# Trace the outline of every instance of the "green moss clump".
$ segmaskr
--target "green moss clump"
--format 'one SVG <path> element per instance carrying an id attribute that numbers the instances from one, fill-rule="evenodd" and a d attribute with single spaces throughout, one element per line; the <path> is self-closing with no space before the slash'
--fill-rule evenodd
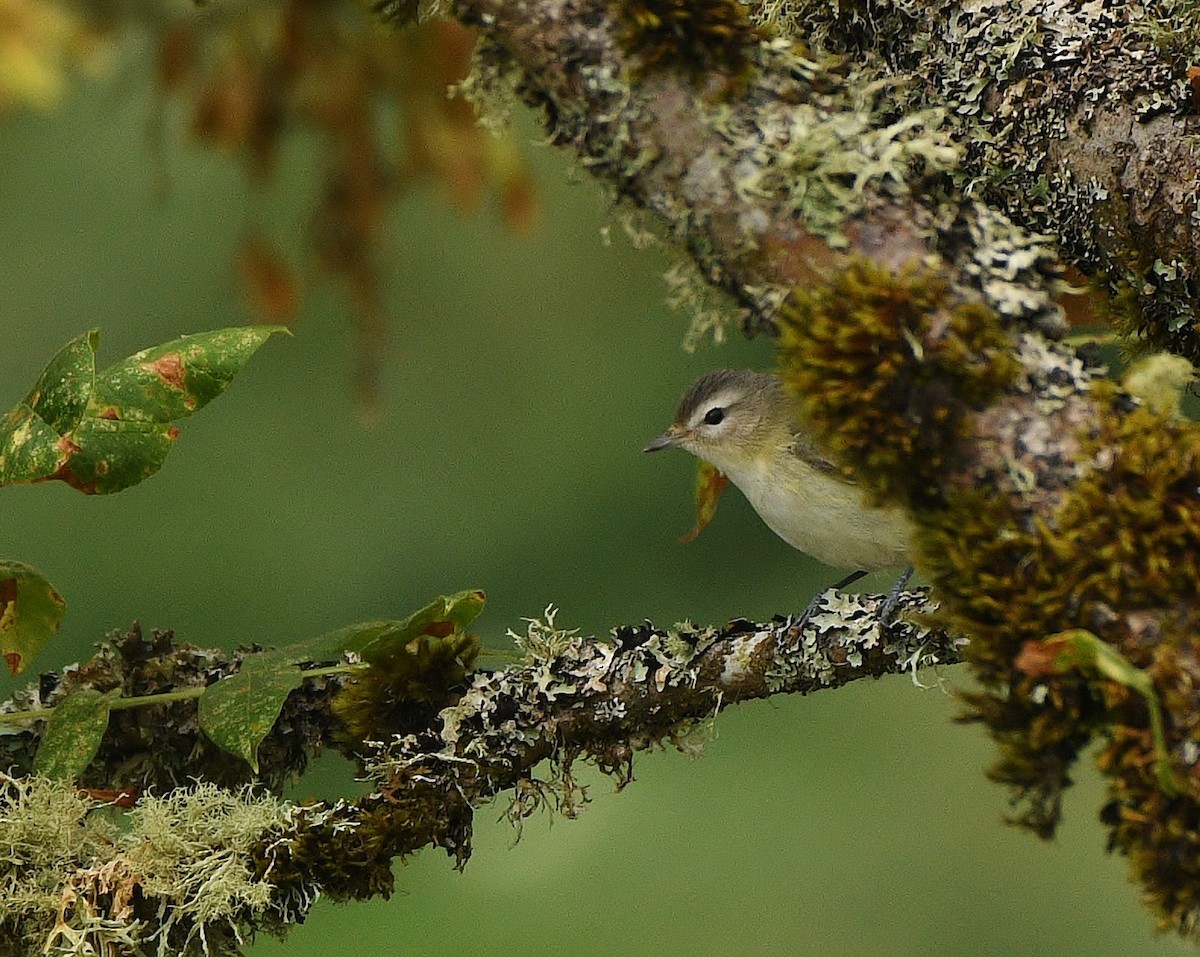
<path id="1" fill-rule="evenodd" d="M 990 778 L 1013 788 L 1014 821 L 1045 838 L 1052 837 L 1060 816 L 1062 793 L 1070 783 L 1069 770 L 1102 721 L 1102 710 L 1083 675 L 1073 673 L 1051 676 L 1027 676 L 1014 663 L 1023 646 L 1061 630 L 1081 625 L 1068 569 L 1073 558 L 1057 548 L 1058 538 L 1045 523 L 1027 521 L 1006 499 L 985 488 L 970 488 L 949 496 L 942 509 L 925 511 L 916 533 L 915 551 L 920 568 L 936 583 L 940 623 L 972 636 L 963 652 L 984 690 L 962 695 L 970 708 L 961 719 L 982 722 L 1000 747 L 1000 756 L 988 771 Z"/>
<path id="2" fill-rule="evenodd" d="M 352 742 L 384 739 L 396 734 L 431 726 L 437 713 L 453 701 L 479 656 L 481 645 L 477 635 L 451 627 L 450 622 L 439 622 L 446 633 L 419 635 L 389 654 L 376 657 L 367 670 L 349 681 L 333 700 L 332 710 L 345 726 L 345 737 Z"/>
<path id="3" fill-rule="evenodd" d="M 621 41 L 625 49 L 638 55 L 643 73 L 669 69 L 679 71 L 696 82 L 715 72 L 721 72 L 738 79 L 744 78 L 750 67 L 750 50 L 762 38 L 758 27 L 750 20 L 748 8 L 736 0 L 614 0 L 613 8 L 623 23 Z"/>
<path id="4" fill-rule="evenodd" d="M 1200 748 L 1200 715 L 1195 692 L 1200 680 L 1200 426 L 1151 409 L 1135 407 L 1113 387 L 1093 389 L 1102 424 L 1083 438 L 1079 459 L 1093 466 L 1063 494 L 1053 513 L 1043 520 L 1015 509 L 1008 499 L 978 488 L 957 492 L 940 511 L 925 513 L 916 545 L 920 563 L 935 582 L 947 623 L 972 635 L 966 653 L 984 690 L 967 696 L 973 719 L 985 723 L 1002 748 L 991 775 L 1015 788 L 1019 822 L 1048 837 L 1054 831 L 1071 764 L 1094 733 L 1108 740 L 1099 765 L 1111 780 L 1112 799 L 1103 815 L 1111 830 L 1110 845 L 1127 853 L 1152 907 L 1164 924 L 1189 931 L 1200 916 L 1200 790 L 1193 772 L 1181 796 L 1163 790 L 1144 700 L 1098 673 L 1048 673 L 1027 663 L 1045 637 L 1072 628 L 1090 629 L 1151 678 L 1166 716 L 1167 741 L 1174 761 L 1193 767 Z"/>
<path id="5" fill-rule="evenodd" d="M 912 268 L 897 274 L 866 259 L 855 259 L 822 287 L 794 290 L 777 315 L 781 377 L 799 401 L 804 417 L 834 457 L 867 483 L 880 501 L 902 502 L 916 508 L 936 503 L 942 499 L 941 482 L 960 440 L 969 435 L 968 413 L 981 409 L 1015 380 L 1020 366 L 1010 354 L 1010 340 L 996 314 L 984 304 L 960 302 L 946 282 L 928 269 Z"/>

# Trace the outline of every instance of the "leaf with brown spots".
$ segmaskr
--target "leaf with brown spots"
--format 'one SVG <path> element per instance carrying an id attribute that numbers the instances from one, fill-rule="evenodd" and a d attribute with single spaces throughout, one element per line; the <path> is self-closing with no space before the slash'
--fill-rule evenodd
<path id="1" fill-rule="evenodd" d="M 0 651 L 14 676 L 20 673 L 57 631 L 66 606 L 63 599 L 45 578 L 32 566 L 17 562 L 0 560 Z"/>
<path id="2" fill-rule="evenodd" d="M 57 704 L 39 743 L 34 763 L 34 772 L 50 779 L 67 782 L 74 780 L 85 770 L 97 753 L 108 725 L 111 705 L 121 694 L 120 687 L 104 693 L 91 688 L 83 688 L 69 695 Z"/>
<path id="3" fill-rule="evenodd" d="M 172 423 L 190 415 L 221 394 L 257 349 L 281 327 L 258 326 L 223 329 L 184 337 L 138 353 L 98 373 L 94 364 L 98 333 L 94 329 L 72 340 L 55 356 L 25 399 L 0 420 L 0 486 L 60 480 L 90 495 L 115 492 L 142 481 L 160 468 L 179 431 Z"/>
<path id="4" fill-rule="evenodd" d="M 403 621 L 395 623 L 394 629 L 377 637 L 362 647 L 360 653 L 363 660 L 375 664 L 388 663 L 398 656 L 402 657 L 414 654 L 422 640 L 430 638 L 439 640 L 449 638 L 462 631 L 477 617 L 484 607 L 485 595 L 481 590 L 467 590 L 448 596 L 441 596 Z"/>

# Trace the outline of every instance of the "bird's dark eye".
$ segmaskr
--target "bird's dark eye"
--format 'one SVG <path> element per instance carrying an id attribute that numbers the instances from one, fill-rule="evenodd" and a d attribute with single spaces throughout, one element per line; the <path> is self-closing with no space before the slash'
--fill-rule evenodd
<path id="1" fill-rule="evenodd" d="M 725 409 L 721 407 L 715 407 L 707 411 L 703 420 L 705 424 L 716 426 L 723 421 L 725 414 Z"/>

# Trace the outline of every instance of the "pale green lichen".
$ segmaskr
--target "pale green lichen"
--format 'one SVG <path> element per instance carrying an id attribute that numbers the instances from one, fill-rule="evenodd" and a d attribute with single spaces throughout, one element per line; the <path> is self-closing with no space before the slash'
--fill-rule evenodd
<path id="1" fill-rule="evenodd" d="M 514 61 L 495 48 L 491 40 L 484 35 L 472 53 L 468 74 L 458 83 L 450 86 L 447 91 L 448 95 L 459 97 L 471 105 L 481 126 L 494 135 L 499 136 L 509 132 L 514 111 L 519 105 L 518 89 L 522 75 Z"/>
<path id="2" fill-rule="evenodd" d="M 682 257 L 664 272 L 663 279 L 668 287 L 667 306 L 689 318 L 689 324 L 683 343 L 684 350 L 694 352 L 699 346 L 708 341 L 718 345 L 725 340 L 728 328 L 735 323 L 737 312 L 729 296 L 711 284 L 691 258 Z"/>
<path id="3" fill-rule="evenodd" d="M 731 178 L 727 187 L 745 203 L 770 202 L 773 217 L 795 215 L 808 231 L 836 245 L 844 242 L 840 230 L 845 219 L 861 208 L 870 193 L 906 197 L 920 177 L 956 169 L 960 152 L 943 129 L 944 114 L 937 108 L 899 112 L 891 82 L 857 72 L 844 73 L 841 60 L 820 61 L 799 55 L 790 40 L 775 39 L 760 45 L 762 77 L 754 93 L 752 110 L 710 107 L 704 121 L 728 140 L 728 148 L 712 175 Z M 807 95 L 797 102 L 798 84 Z"/>
<path id="4" fill-rule="evenodd" d="M 526 630 L 523 635 L 510 629 L 506 633 L 529 663 L 554 658 L 563 654 L 577 642 L 578 629 L 560 629 L 554 624 L 559 610 L 553 605 L 547 605 L 541 618 L 525 618 Z"/>
<path id="5" fill-rule="evenodd" d="M 270 879 L 257 875 L 251 853 L 271 831 L 283 831 L 292 821 L 295 807 L 268 796 L 230 791 L 204 784 L 177 790 L 164 796 L 142 795 L 134 808 L 122 815 L 66 785 L 35 777 L 22 779 L 0 775 L 0 933 L 9 953 L 91 955 L 125 951 L 173 957 L 194 954 L 232 954 L 243 941 L 243 931 L 269 915 L 282 922 L 302 916 L 276 901 Z M 157 922 L 138 918 L 133 902 L 153 905 L 159 915 Z"/>
<path id="6" fill-rule="evenodd" d="M 1027 230 L 1053 235 L 1063 257 L 1123 296 L 1116 316 L 1125 331 L 1195 360 L 1200 354 L 1195 305 L 1195 238 L 1200 229 L 1194 189 L 1170 171 L 1191 168 L 1192 147 L 1176 121 L 1194 111 L 1195 96 L 1186 70 L 1200 52 L 1194 0 L 1167 0 L 1152 4 L 1065 4 L 1057 0 L 992 0 L 946 9 L 917 0 L 873 0 L 860 4 L 831 3 L 826 0 L 761 0 L 751 14 L 817 49 L 852 56 L 865 76 L 916 78 L 896 91 L 903 110 L 945 109 L 945 131 L 963 147 L 961 170 L 954 176 L 963 195 L 997 206 Z"/>
<path id="7" fill-rule="evenodd" d="M 123 857 L 138 878 L 143 894 L 165 902 L 167 909 L 161 932 L 160 957 L 166 957 L 174 929 L 181 928 L 185 948 L 198 939 L 205 953 L 209 952 L 208 939 L 214 928 L 227 929 L 240 944 L 242 940 L 241 928 L 248 917 L 260 918 L 273 904 L 273 885 L 256 875 L 249 852 L 260 844 L 267 833 L 290 826 L 295 807 L 268 795 L 254 795 L 251 791 L 231 792 L 206 783 L 191 788 L 179 789 L 161 797 L 144 796 L 127 815 L 129 831 L 122 840 Z"/>
<path id="8" fill-rule="evenodd" d="M 76 871 L 114 854 L 114 831 L 104 819 L 90 814 L 101 805 L 74 789 L 42 778 L 17 779 L 0 774 L 0 941 L 22 939 L 27 946 L 47 939 L 58 920 L 60 908 L 69 906 L 68 880 Z"/>
<path id="9" fill-rule="evenodd" d="M 1185 358 L 1164 353 L 1156 353 L 1141 359 L 1130 367 L 1122 378 L 1122 385 L 1130 394 L 1135 396 L 1151 411 L 1169 418 L 1180 418 L 1182 398 L 1187 387 L 1196 380 L 1196 371 L 1192 363 Z"/>

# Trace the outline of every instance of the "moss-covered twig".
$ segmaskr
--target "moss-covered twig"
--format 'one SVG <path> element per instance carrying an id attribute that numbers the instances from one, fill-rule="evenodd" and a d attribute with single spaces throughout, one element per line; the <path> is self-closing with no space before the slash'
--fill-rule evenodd
<path id="1" fill-rule="evenodd" d="M 142 795 L 124 827 L 114 828 L 76 788 L 24 777 L 0 782 L 0 949 L 15 955 L 40 953 L 48 937 L 79 948 L 128 939 L 157 954 L 228 954 L 253 929 L 283 934 L 321 895 L 344 900 L 389 893 L 394 859 L 431 845 L 445 848 L 462 866 L 470 852 L 473 808 L 504 792 L 511 792 L 510 816 L 515 822 L 546 805 L 572 815 L 583 798 L 570 770 L 575 760 L 588 760 L 627 784 L 635 752 L 668 741 L 684 746 L 690 730 L 736 701 L 832 688 L 860 678 L 903 673 L 958 660 L 960 639 L 913 624 L 908 616 L 926 614 L 931 607 L 920 592 L 902 595 L 899 619 L 884 628 L 876 618 L 883 596 L 849 596 L 828 592 L 802 629 L 786 618 L 760 624 L 738 619 L 720 630 L 683 624 L 664 631 L 648 625 L 618 628 L 607 642 L 556 629 L 552 620 L 534 621 L 519 639 L 524 664 L 472 676 L 465 686 L 446 690 L 451 702 L 438 713 L 416 708 L 428 723 L 395 733 L 379 727 L 381 742 L 354 745 L 331 733 L 324 741 L 358 753 L 374 789 L 365 798 L 328 805 L 297 806 L 234 788 L 204 785 Z M 82 668 L 95 677 L 121 659 L 143 673 L 150 658 L 157 674 L 223 656 L 174 647 L 160 635 L 151 654 L 141 638 L 125 637 L 123 654 Z M 293 691 L 282 720 L 260 754 L 279 755 L 298 721 L 310 730 L 328 726 L 329 687 Z M 116 755 L 114 746 L 134 743 L 119 734 L 100 753 L 88 775 L 118 775 L 131 764 L 159 761 L 175 773 L 181 764 L 158 753 Z M 167 713 L 178 745 L 196 747 L 185 735 L 187 702 L 176 702 Z M 221 763 L 182 764 L 205 776 Z"/>

